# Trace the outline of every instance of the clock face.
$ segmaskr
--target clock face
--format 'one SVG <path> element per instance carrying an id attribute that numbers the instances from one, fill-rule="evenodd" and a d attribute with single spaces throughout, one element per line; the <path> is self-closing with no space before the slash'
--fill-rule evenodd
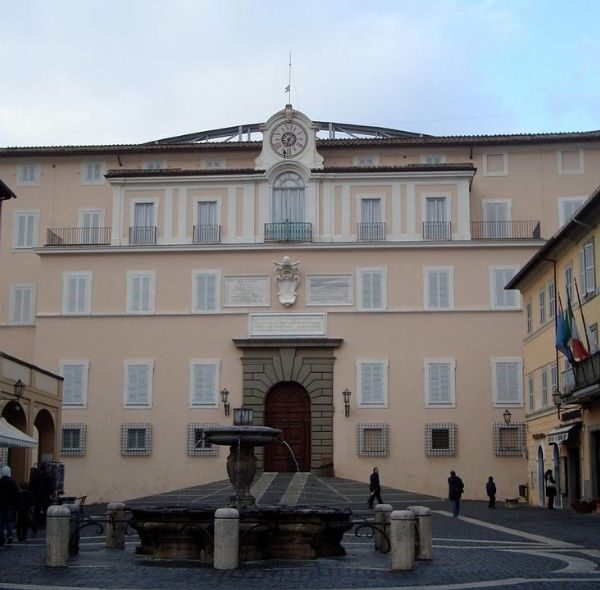
<path id="1" fill-rule="evenodd" d="M 272 132 L 270 137 L 271 145 L 275 152 L 284 157 L 292 157 L 297 155 L 305 149 L 307 142 L 307 132 L 302 126 L 294 122 L 285 122 L 276 126 Z"/>

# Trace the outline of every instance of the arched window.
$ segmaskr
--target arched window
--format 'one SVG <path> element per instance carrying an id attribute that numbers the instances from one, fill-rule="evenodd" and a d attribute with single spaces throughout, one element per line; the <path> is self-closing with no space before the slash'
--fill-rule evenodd
<path id="1" fill-rule="evenodd" d="M 273 223 L 288 222 L 303 222 L 305 219 L 305 188 L 303 180 L 298 174 L 291 172 L 286 172 L 277 177 L 273 185 L 273 196 L 272 219 Z"/>

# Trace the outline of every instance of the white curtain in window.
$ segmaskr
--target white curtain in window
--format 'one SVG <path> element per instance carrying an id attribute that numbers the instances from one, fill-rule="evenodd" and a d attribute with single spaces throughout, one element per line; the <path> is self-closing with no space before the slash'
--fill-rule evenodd
<path id="1" fill-rule="evenodd" d="M 362 223 L 377 223 L 382 221 L 381 213 L 381 199 L 377 198 L 366 198 L 361 200 L 361 219 Z"/>
<path id="2" fill-rule="evenodd" d="M 198 202 L 197 215 L 197 225 L 200 227 L 213 226 L 217 225 L 217 203 L 214 201 L 204 201 Z"/>
<path id="3" fill-rule="evenodd" d="M 430 197 L 426 199 L 426 222 L 447 222 L 447 216 L 446 197 Z"/>
<path id="4" fill-rule="evenodd" d="M 31 313 L 33 298 L 33 289 L 29 287 L 19 287 L 13 289 L 12 321 L 15 323 L 31 323 L 32 319 L 32 313 Z"/>
<path id="5" fill-rule="evenodd" d="M 281 175 L 275 180 L 273 191 L 273 212 L 272 219 L 274 223 L 287 222 L 303 222 L 305 219 L 305 190 L 303 181 L 297 174 L 289 172 Z"/>
<path id="6" fill-rule="evenodd" d="M 154 220 L 154 203 L 135 203 L 134 212 L 134 227 L 152 227 L 155 225 Z"/>

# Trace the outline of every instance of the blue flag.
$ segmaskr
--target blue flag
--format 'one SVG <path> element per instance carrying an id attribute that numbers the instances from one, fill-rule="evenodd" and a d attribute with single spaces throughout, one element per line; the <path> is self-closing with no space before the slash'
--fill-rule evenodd
<path id="1" fill-rule="evenodd" d="M 572 365 L 575 362 L 569 344 L 569 340 L 571 336 L 571 332 L 570 327 L 565 318 L 562 308 L 557 311 L 556 322 L 556 338 L 555 345 L 556 349 L 562 353 L 569 361 Z"/>

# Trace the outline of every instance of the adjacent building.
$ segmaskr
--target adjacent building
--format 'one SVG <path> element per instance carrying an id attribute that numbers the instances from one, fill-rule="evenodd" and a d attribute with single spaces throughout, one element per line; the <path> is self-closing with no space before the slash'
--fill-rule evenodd
<path id="1" fill-rule="evenodd" d="M 132 145 L 0 148 L 0 175 L 20 197 L 4 203 L 0 243 L 0 340 L 3 350 L 63 375 L 61 458 L 65 465 L 67 494 L 88 496 L 88 501 L 130 498 L 225 478 L 226 449 L 207 446 L 201 437 L 205 425 L 231 423 L 234 407 L 252 408 L 255 423 L 279 427 L 293 450 L 300 470 L 366 480 L 374 465 L 379 465 L 383 484 L 444 496 L 448 471 L 455 469 L 465 481 L 467 498 L 484 498 L 487 475 L 495 475 L 500 496 L 514 496 L 525 477 L 527 451 L 523 373 L 522 299 L 518 291 L 503 287 L 575 211 L 598 184 L 600 133 L 439 137 L 382 128 L 314 121 L 288 105 L 260 125 L 244 125 Z M 259 452 L 259 470 L 284 471 L 296 468 L 283 446 L 272 445 Z"/>

